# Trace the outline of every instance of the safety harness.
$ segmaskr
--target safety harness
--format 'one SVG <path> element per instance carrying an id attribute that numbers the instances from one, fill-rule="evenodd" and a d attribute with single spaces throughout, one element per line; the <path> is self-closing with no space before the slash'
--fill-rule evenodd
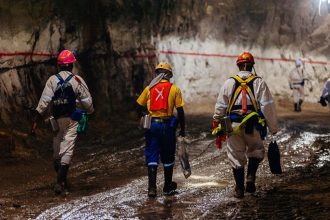
<path id="1" fill-rule="evenodd" d="M 259 109 L 254 95 L 253 88 L 253 82 L 256 78 L 260 78 L 258 76 L 254 75 L 253 75 L 249 77 L 245 80 L 241 79 L 238 75 L 236 75 L 232 77 L 235 81 L 235 90 L 234 94 L 231 98 L 228 109 L 227 110 L 227 115 L 229 115 L 230 114 L 237 99 L 240 93 L 242 93 L 242 111 L 244 115 L 246 113 L 248 109 L 247 108 L 246 93 L 249 96 L 253 106 L 253 110 L 257 112 L 258 112 Z"/>
<path id="2" fill-rule="evenodd" d="M 253 122 L 253 117 L 256 121 L 256 127 L 259 131 L 263 140 L 266 135 L 266 121 L 261 112 L 255 97 L 253 89 L 253 84 L 254 80 L 261 77 L 253 75 L 244 80 L 237 75 L 232 77 L 235 81 L 235 86 L 234 93 L 229 102 L 229 105 L 226 113 L 230 118 L 232 122 L 237 122 L 240 124 L 230 132 L 223 131 L 227 128 L 223 128 L 219 122 L 219 127 L 215 128 L 212 132 L 213 136 L 219 133 L 227 133 L 228 135 L 232 135 L 239 134 L 241 128 L 247 124 L 249 120 Z M 240 93 L 242 96 L 242 105 L 234 105 Z M 231 112 L 241 108 L 243 115 L 239 115 Z M 247 95 L 248 95 L 253 105 L 247 105 Z M 251 110 L 251 112 L 247 114 L 248 110 Z"/>

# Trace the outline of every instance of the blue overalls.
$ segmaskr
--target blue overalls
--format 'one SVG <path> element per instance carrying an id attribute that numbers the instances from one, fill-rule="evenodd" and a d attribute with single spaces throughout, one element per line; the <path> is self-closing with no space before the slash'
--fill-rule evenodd
<path id="1" fill-rule="evenodd" d="M 150 129 L 146 132 L 145 136 L 146 140 L 145 155 L 146 161 L 146 165 L 150 166 L 153 165 L 157 166 L 159 163 L 159 156 L 164 167 L 173 166 L 175 161 L 176 139 L 176 118 L 172 116 L 171 119 L 152 119 L 151 125 Z"/>

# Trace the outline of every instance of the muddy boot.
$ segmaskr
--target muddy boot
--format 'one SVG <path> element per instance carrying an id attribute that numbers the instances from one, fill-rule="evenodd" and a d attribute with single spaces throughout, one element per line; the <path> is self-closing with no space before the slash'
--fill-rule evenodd
<path id="1" fill-rule="evenodd" d="M 246 192 L 253 193 L 256 191 L 255 183 L 256 175 L 257 170 L 260 162 L 262 160 L 254 158 L 249 158 L 247 174 L 246 183 Z"/>
<path id="2" fill-rule="evenodd" d="M 148 197 L 156 197 L 157 193 L 156 181 L 157 175 L 157 166 L 148 166 Z"/>
<path id="3" fill-rule="evenodd" d="M 236 185 L 235 188 L 234 193 L 234 197 L 239 198 L 243 198 L 244 196 L 244 166 L 243 168 L 235 169 L 233 167 L 233 172 Z"/>
<path id="4" fill-rule="evenodd" d="M 172 181 L 173 171 L 173 164 L 172 166 L 166 167 L 164 167 L 164 177 L 165 181 L 163 189 L 163 194 L 167 196 L 172 195 L 173 195 L 177 192 L 175 191 L 177 188 L 177 183 Z"/>
<path id="5" fill-rule="evenodd" d="M 55 185 L 54 190 L 55 194 L 62 194 L 60 193 L 68 194 L 67 179 L 67 175 L 69 167 L 69 165 L 61 165 L 58 171 L 57 182 Z"/>

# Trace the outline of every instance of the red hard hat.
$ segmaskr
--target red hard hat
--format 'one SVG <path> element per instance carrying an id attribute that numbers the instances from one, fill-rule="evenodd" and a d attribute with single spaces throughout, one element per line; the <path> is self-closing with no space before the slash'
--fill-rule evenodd
<path id="1" fill-rule="evenodd" d="M 254 58 L 251 53 L 247 52 L 244 52 L 240 54 L 237 58 L 236 64 L 238 65 L 242 63 L 251 63 L 252 65 L 255 64 L 254 59 Z"/>
<path id="2" fill-rule="evenodd" d="M 68 64 L 76 62 L 76 59 L 74 55 L 71 51 L 67 50 L 63 50 L 63 52 L 62 50 L 58 56 L 57 60 L 57 64 L 61 65 L 66 64 Z"/>

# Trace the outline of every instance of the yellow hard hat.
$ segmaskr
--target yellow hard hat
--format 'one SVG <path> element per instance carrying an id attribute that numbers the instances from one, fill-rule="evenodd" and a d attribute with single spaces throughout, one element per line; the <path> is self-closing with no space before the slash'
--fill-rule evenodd
<path id="1" fill-rule="evenodd" d="M 163 62 L 161 62 L 156 66 L 155 70 L 160 69 L 164 69 L 169 71 L 172 72 L 172 67 L 169 63 Z"/>

